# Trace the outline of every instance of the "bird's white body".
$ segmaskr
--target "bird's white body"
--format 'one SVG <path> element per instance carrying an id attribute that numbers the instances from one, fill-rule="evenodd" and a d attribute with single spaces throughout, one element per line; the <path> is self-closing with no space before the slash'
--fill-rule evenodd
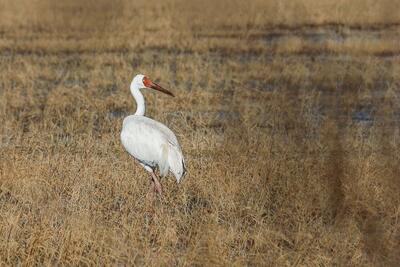
<path id="1" fill-rule="evenodd" d="M 158 167 L 161 176 L 167 175 L 170 170 L 179 182 L 185 171 L 184 160 L 180 146 L 174 133 L 167 127 L 161 123 L 143 116 L 132 115 L 125 118 L 123 122 L 123 128 L 121 134 L 121 140 L 126 150 L 144 166 L 146 170 L 151 171 Z"/>
<path id="2" fill-rule="evenodd" d="M 135 115 L 130 115 L 124 119 L 121 134 L 121 140 L 123 145 L 130 155 L 137 159 L 145 169 L 153 174 L 157 166 L 161 176 L 166 176 L 170 170 L 173 173 L 178 183 L 186 173 L 185 164 L 181 148 L 175 135 L 168 127 L 161 123 L 144 116 L 145 108 L 144 99 L 140 89 L 147 87 L 142 83 L 144 75 L 137 75 L 133 80 L 131 84 L 131 92 L 135 99 L 137 104 L 137 109 Z"/>

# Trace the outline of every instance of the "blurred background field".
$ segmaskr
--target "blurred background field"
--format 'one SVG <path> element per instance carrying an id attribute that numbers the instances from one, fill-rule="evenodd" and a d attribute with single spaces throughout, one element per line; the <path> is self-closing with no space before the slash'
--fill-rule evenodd
<path id="1" fill-rule="evenodd" d="M 396 266 L 400 261 L 400 11 L 400 1 L 339 0 L 254 1 L 187 1 L 177 0 L 155 1 L 104 1 L 0 0 L 0 265 L 65 265 L 228 266 L 232 265 L 269 266 Z M 168 125 L 179 137 L 190 172 L 179 186 L 172 178 L 162 179 L 164 198 L 154 200 L 148 197 L 149 176 L 123 149 L 119 137 L 123 118 L 136 110 L 129 89 L 130 81 L 136 73 L 144 73 L 173 92 L 177 97 L 172 98 L 146 91 L 147 115 Z"/>

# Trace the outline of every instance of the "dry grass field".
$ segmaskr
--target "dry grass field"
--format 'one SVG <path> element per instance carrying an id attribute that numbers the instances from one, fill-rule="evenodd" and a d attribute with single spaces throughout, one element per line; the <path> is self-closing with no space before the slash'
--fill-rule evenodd
<path id="1" fill-rule="evenodd" d="M 400 1 L 344 0 L 314 0 L 192 1 L 174 0 L 100 1 L 0 0 L 0 265 L 41 265 L 230 266 L 397 266 L 400 260 L 400 13 Z M 175 98 L 146 91 L 147 115 L 168 125 L 178 135 L 188 164 L 188 174 L 178 186 L 172 177 L 162 179 L 164 196 L 155 198 L 148 195 L 149 176 L 123 149 L 119 138 L 123 117 L 135 112 L 135 103 L 129 91 L 130 81 L 136 73 L 144 73 L 176 94 Z"/>

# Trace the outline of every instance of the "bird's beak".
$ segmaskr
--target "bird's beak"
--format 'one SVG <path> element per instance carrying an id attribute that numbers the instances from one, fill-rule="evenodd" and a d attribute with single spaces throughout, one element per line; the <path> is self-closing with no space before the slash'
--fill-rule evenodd
<path id="1" fill-rule="evenodd" d="M 174 97 L 174 94 L 168 90 L 153 82 L 152 81 L 149 87 L 155 90 L 162 92 L 171 96 Z"/>

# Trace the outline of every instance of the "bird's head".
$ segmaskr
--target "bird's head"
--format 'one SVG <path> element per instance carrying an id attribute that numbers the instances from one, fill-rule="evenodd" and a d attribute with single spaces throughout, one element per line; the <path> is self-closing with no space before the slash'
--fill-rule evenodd
<path id="1" fill-rule="evenodd" d="M 166 94 L 170 95 L 171 96 L 175 96 L 170 91 L 153 82 L 146 76 L 142 74 L 137 74 L 133 79 L 131 83 L 131 90 L 135 89 L 139 89 L 146 88 L 157 90 Z"/>

